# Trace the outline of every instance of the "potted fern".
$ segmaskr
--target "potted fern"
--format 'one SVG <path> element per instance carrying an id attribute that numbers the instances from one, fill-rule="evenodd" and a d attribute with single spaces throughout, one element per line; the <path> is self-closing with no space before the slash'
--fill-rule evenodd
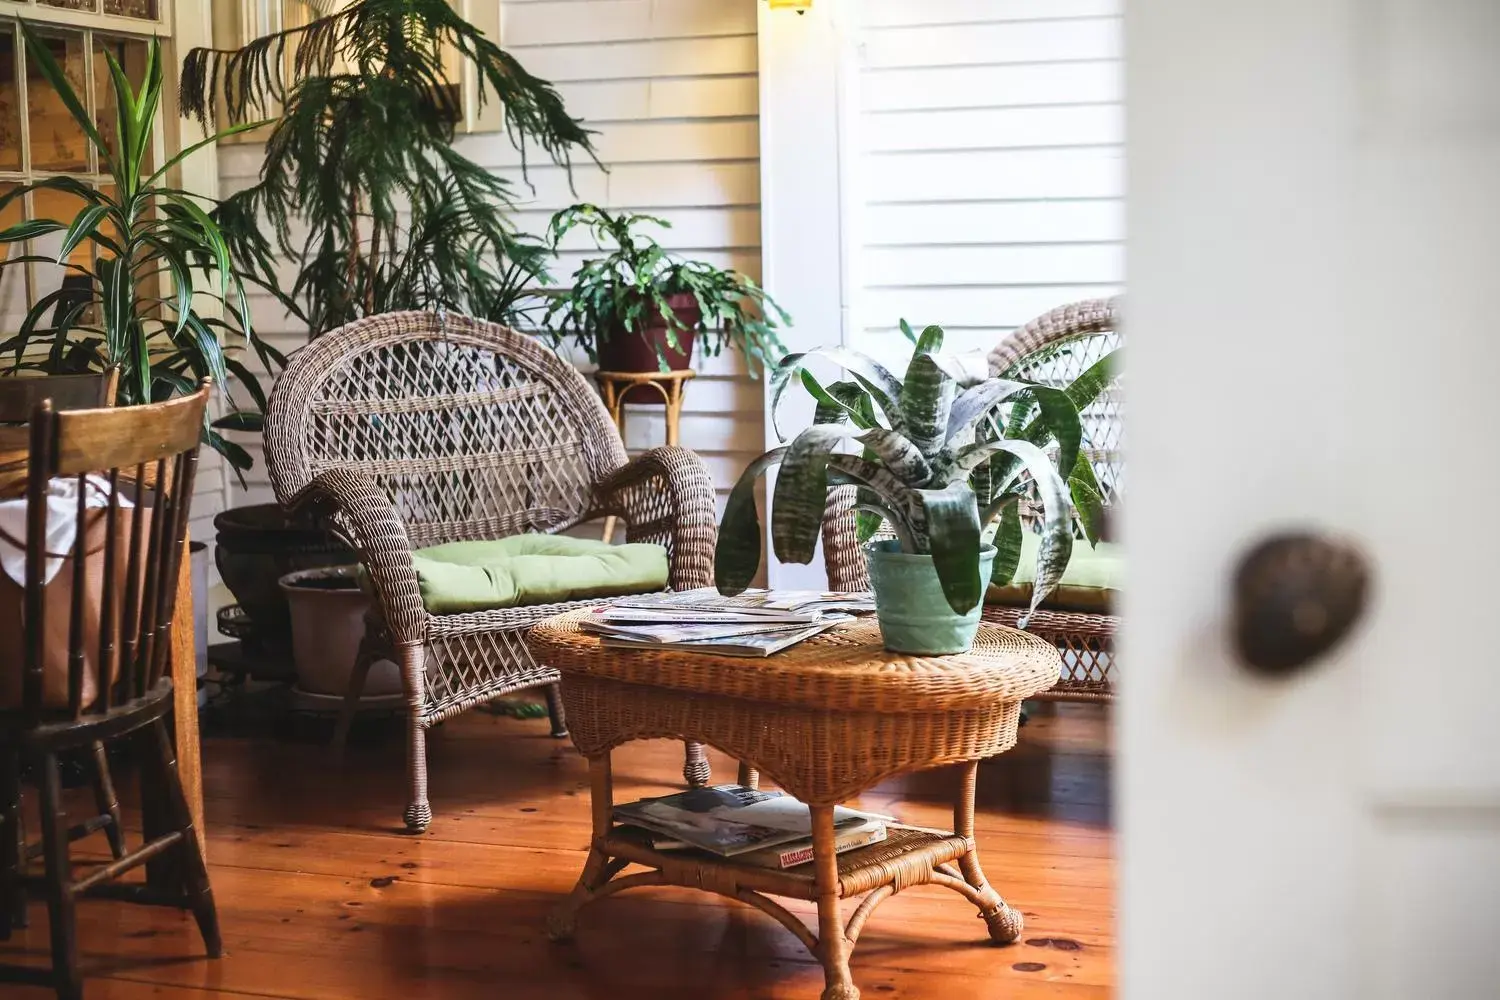
<path id="1" fill-rule="evenodd" d="M 760 569 L 761 528 L 754 497 L 755 479 L 774 466 L 780 466 L 771 500 L 771 540 L 779 560 L 806 564 L 814 555 L 829 488 L 854 485 L 882 635 L 888 648 L 905 653 L 938 654 L 967 650 L 977 631 L 984 591 L 990 580 L 1006 583 L 1017 568 L 1022 542 L 1021 502 L 1032 498 L 1041 505 L 1040 542 L 1032 609 L 1057 585 L 1074 547 L 1074 508 L 1091 539 L 1098 522 L 1098 487 L 1088 462 L 1080 456 L 1080 412 L 1108 380 L 1108 365 L 1102 361 L 1065 389 L 999 378 L 969 379 L 959 359 L 942 354 L 943 330 L 933 325 L 918 335 L 902 322 L 914 350 L 903 380 L 865 355 L 839 347 L 786 356 L 773 372 L 773 421 L 784 389 L 797 379 L 818 402 L 813 425 L 751 463 L 732 490 L 723 515 L 716 553 L 716 582 L 722 593 L 740 593 Z M 815 357 L 847 370 L 851 378 L 824 386 L 805 367 Z M 895 538 L 873 538 L 883 524 Z"/>
<path id="2" fill-rule="evenodd" d="M 740 350 L 754 374 L 758 368 L 774 364 L 784 351 L 775 331 L 791 319 L 749 276 L 700 261 L 685 260 L 663 249 L 656 240 L 640 231 L 646 224 L 669 229 L 669 222 L 650 215 L 612 214 L 592 204 L 577 204 L 554 215 L 549 228 L 554 249 L 573 229 L 585 228 L 603 257 L 586 260 L 572 276 L 570 287 L 552 299 L 544 321 L 555 347 L 571 337 L 602 370 L 620 372 L 672 371 L 690 368 L 696 344 L 705 356 L 716 356 L 727 345 Z M 661 397 L 642 393 L 639 402 L 661 402 Z"/>

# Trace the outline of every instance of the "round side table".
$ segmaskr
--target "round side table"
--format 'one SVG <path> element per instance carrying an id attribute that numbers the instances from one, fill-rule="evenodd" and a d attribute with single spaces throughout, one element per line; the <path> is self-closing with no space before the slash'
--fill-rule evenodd
<path id="1" fill-rule="evenodd" d="M 974 835 L 974 797 L 978 762 L 1015 746 L 1021 701 L 1056 683 L 1062 662 L 1054 645 L 1013 629 L 983 623 L 972 651 L 951 656 L 912 656 L 886 651 L 874 619 L 854 620 L 763 660 L 691 652 L 610 648 L 577 626 L 586 611 L 556 616 L 535 626 L 526 639 L 534 657 L 559 669 L 572 740 L 590 764 L 593 828 L 590 852 L 577 886 L 548 922 L 554 939 L 572 937 L 577 912 L 584 904 L 636 886 L 671 885 L 699 888 L 750 904 L 769 914 L 799 938 L 825 968 L 824 1000 L 857 1000 L 848 960 L 863 926 L 878 904 L 908 886 L 930 882 L 956 891 L 977 908 L 994 942 L 1009 943 L 1022 932 L 1022 918 L 989 884 L 980 866 Z M 614 824 L 610 751 L 623 742 L 670 737 L 708 743 L 740 759 L 742 782 L 753 785 L 761 772 L 810 807 L 814 860 L 798 867 L 776 871 L 697 851 L 656 851 L 645 836 Z M 944 765 L 962 768 L 951 833 L 891 825 L 884 843 L 836 854 L 833 807 L 893 775 Z M 770 897 L 785 896 L 817 902 L 817 933 Z M 841 903 L 860 896 L 846 922 Z M 649 870 L 620 876 L 631 863 Z"/>

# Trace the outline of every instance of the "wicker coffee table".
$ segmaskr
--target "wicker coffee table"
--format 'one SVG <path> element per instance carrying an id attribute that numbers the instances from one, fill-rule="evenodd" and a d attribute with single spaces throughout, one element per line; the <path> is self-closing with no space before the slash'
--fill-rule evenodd
<path id="1" fill-rule="evenodd" d="M 562 691 L 572 739 L 591 764 L 593 841 L 582 876 L 548 923 L 554 940 L 572 937 L 577 911 L 586 903 L 635 886 L 674 885 L 704 889 L 757 906 L 792 931 L 825 966 L 824 1000 L 854 1000 L 860 995 L 849 973 L 849 955 L 868 916 L 880 902 L 905 887 L 928 882 L 953 889 L 977 906 L 993 940 L 1006 944 L 1021 934 L 1023 918 L 986 882 L 974 842 L 974 797 L 978 762 L 1015 745 L 1021 700 L 1049 688 L 1059 678 L 1060 660 L 1055 646 L 1020 631 L 984 624 L 970 653 L 922 658 L 887 652 L 873 619 L 854 621 L 764 660 L 675 652 L 608 649 L 578 627 L 581 611 L 544 620 L 527 637 L 533 656 L 563 672 Z M 815 860 L 780 872 L 695 852 L 659 852 L 627 828 L 614 828 L 610 752 L 621 743 L 651 737 L 707 742 L 741 761 L 740 782 L 754 785 L 761 772 L 811 807 Z M 892 775 L 950 764 L 963 765 L 952 833 L 893 826 L 882 844 L 834 855 L 833 807 Z M 817 935 L 769 895 L 817 901 Z M 840 901 L 863 895 L 845 924 Z M 632 863 L 650 870 L 620 875 Z"/>

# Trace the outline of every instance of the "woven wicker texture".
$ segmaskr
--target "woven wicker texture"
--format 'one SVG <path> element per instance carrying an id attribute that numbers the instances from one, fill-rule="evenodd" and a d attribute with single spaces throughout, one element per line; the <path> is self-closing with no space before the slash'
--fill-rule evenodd
<path id="1" fill-rule="evenodd" d="M 845 711 L 890 713 L 950 711 L 1021 699 L 1053 686 L 1060 672 L 1057 651 L 1049 644 L 1023 632 L 999 627 L 982 628 L 970 652 L 949 656 L 918 656 L 885 651 L 875 619 L 865 618 L 844 623 L 773 656 L 760 659 L 658 650 L 605 649 L 597 636 L 578 627 L 587 610 L 551 618 L 535 627 L 527 640 L 534 650 L 563 673 L 692 692 L 704 695 Z"/>
<path id="2" fill-rule="evenodd" d="M 575 369 L 531 339 L 501 326 L 458 316 L 410 312 L 368 317 L 324 335 L 296 354 L 276 384 L 268 407 L 265 436 L 268 465 L 277 498 L 285 507 L 318 510 L 358 553 L 376 591 L 375 617 L 356 665 L 356 693 L 370 664 L 383 656 L 401 664 L 410 717 L 409 754 L 412 788 L 406 823 L 419 830 L 431 819 L 426 793 L 425 729 L 460 711 L 521 688 L 556 683 L 557 672 L 532 658 L 521 637 L 534 622 L 584 603 L 435 616 L 423 608 L 411 559 L 412 549 L 462 539 L 493 539 L 523 532 L 560 532 L 581 522 L 613 514 L 626 523 L 628 540 L 659 543 L 668 549 L 671 587 L 681 589 L 710 585 L 716 529 L 713 483 L 700 458 L 679 447 L 658 448 L 629 462 L 618 434 L 593 389 Z M 700 749 L 690 749 L 687 771 L 698 781 L 708 778 Z M 357 693 L 346 704 L 344 731 Z"/>
<path id="3" fill-rule="evenodd" d="M 973 652 L 949 657 L 911 657 L 882 650 L 874 621 L 851 622 L 763 660 L 734 659 L 678 650 L 619 650 L 578 629 L 579 613 L 570 613 L 537 625 L 526 638 L 536 655 L 560 667 L 573 741 L 589 759 L 594 834 L 588 859 L 574 891 L 548 921 L 554 939 L 572 937 L 579 908 L 627 888 L 667 885 L 689 886 L 747 903 L 770 915 L 800 939 L 825 968 L 824 1000 L 853 1000 L 858 997 L 848 958 L 871 912 L 886 898 L 913 885 L 936 884 L 957 892 L 974 905 L 994 942 L 1015 941 L 1025 924 L 1020 913 L 1002 900 L 980 869 L 973 822 L 978 763 L 1015 745 L 1021 700 L 1053 684 L 1059 672 L 1058 653 L 1050 644 L 1020 632 L 982 623 Z M 610 750 L 626 741 L 662 737 L 696 740 L 718 747 L 741 761 L 741 781 L 754 785 L 761 773 L 810 806 L 814 859 L 809 865 L 783 871 L 763 869 L 702 853 L 656 851 L 645 837 L 614 825 Z M 948 764 L 962 765 L 952 833 L 893 827 L 884 843 L 836 855 L 833 808 L 891 775 Z M 815 934 L 773 898 L 773 894 L 817 901 L 818 926 Z M 862 896 L 845 921 L 842 900 Z M 632 862 L 648 869 L 624 874 Z"/>
<path id="4" fill-rule="evenodd" d="M 1043 314 L 1007 336 L 987 357 L 990 376 L 1014 377 L 1056 386 L 1066 385 L 1120 344 L 1118 299 L 1095 299 L 1063 306 Z M 1041 610 L 1032 616 L 1027 631 L 1057 645 L 1063 659 L 1061 680 L 1042 697 L 1058 700 L 1104 701 L 1113 697 L 1114 637 L 1117 616 Z M 1108 506 L 1116 505 L 1124 496 L 1125 464 L 1121 447 L 1122 422 L 1121 390 L 1118 377 L 1082 413 L 1084 454 L 1088 455 Z M 822 528 L 823 551 L 830 589 L 848 592 L 869 590 L 870 584 L 864 555 L 856 534 L 852 486 L 830 491 Z M 1024 614 L 1024 609 L 986 605 L 984 620 L 1013 627 Z M 1033 357 L 1021 368 L 1014 367 L 1017 358 Z"/>

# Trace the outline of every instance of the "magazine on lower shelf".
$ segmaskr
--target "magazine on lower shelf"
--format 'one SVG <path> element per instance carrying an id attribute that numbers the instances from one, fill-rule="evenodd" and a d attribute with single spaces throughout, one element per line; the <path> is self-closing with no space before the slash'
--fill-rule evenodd
<path id="1" fill-rule="evenodd" d="M 811 840 L 811 814 L 808 806 L 783 792 L 753 789 L 739 785 L 720 785 L 705 788 L 691 789 L 667 796 L 618 805 L 614 809 L 614 821 L 642 828 L 686 845 L 726 857 L 735 857 L 755 851 Z M 878 825 L 882 840 L 889 817 L 838 806 L 834 812 L 835 838 L 867 833 Z"/>
<path id="2" fill-rule="evenodd" d="M 757 849 L 733 856 L 736 862 L 774 869 L 787 869 L 811 862 L 815 856 L 811 838 L 807 837 L 781 844 Z M 888 829 L 884 820 L 872 819 L 868 823 L 837 832 L 835 836 L 835 853 L 839 854 L 880 843 L 887 839 Z M 669 836 L 640 828 L 649 837 L 653 849 L 662 851 L 689 850 L 693 846 Z"/>

